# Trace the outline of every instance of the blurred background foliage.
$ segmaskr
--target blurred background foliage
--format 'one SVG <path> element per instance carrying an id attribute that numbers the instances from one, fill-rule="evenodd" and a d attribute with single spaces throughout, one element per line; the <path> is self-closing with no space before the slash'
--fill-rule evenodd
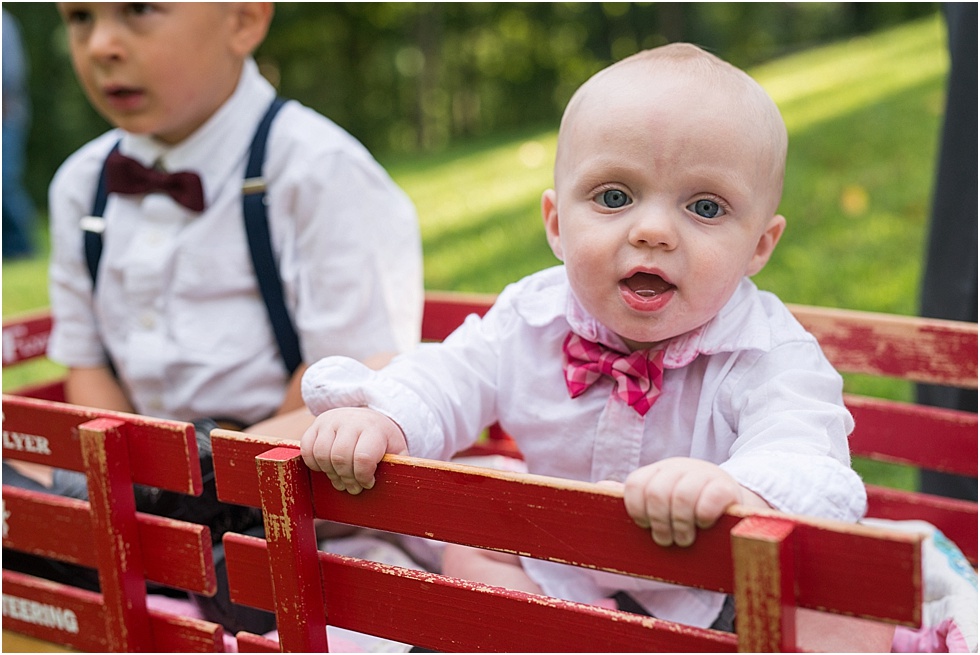
<path id="1" fill-rule="evenodd" d="M 264 73 L 277 85 L 282 95 L 299 100 L 335 120 L 380 157 L 435 153 L 472 138 L 537 127 L 554 127 L 572 91 L 598 69 L 637 50 L 679 40 L 695 42 L 743 68 L 832 41 L 868 33 L 938 11 L 932 3 L 303 3 L 278 3 L 271 33 L 256 55 Z M 109 126 L 90 108 L 74 78 L 68 56 L 65 33 L 54 3 L 3 3 L 20 21 L 32 71 L 33 128 L 30 135 L 27 180 L 30 193 L 41 208 L 46 206 L 46 187 L 58 165 L 73 151 Z"/>
<path id="2" fill-rule="evenodd" d="M 747 69 L 778 103 L 791 137 L 782 209 L 790 223 L 772 259 L 755 281 L 789 302 L 915 315 L 945 93 L 948 62 L 943 21 L 931 3 L 278 3 L 270 35 L 256 54 L 263 72 L 281 92 L 327 115 L 367 145 L 417 206 L 423 238 L 426 288 L 494 293 L 526 274 L 557 263 L 546 243 L 539 213 L 540 192 L 550 185 L 558 120 L 573 90 L 597 70 L 640 49 L 678 40 L 692 41 Z M 40 211 L 40 258 L 3 263 L 3 315 L 47 306 L 46 188 L 55 170 L 70 153 L 109 127 L 89 106 L 75 80 L 56 7 L 49 3 L 4 3 L 21 24 L 32 69 L 33 128 L 30 135 L 28 184 Z M 917 485 L 913 468 L 858 461 L 855 466 L 868 481 L 910 489 Z M 848 376 L 846 390 L 909 401 L 911 384 Z M 58 366 L 45 362 L 3 374 L 4 390 L 58 374 Z"/>

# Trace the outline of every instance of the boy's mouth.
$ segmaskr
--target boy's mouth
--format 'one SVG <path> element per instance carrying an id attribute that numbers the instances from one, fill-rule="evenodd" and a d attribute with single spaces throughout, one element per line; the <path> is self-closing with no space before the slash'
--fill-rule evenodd
<path id="1" fill-rule="evenodd" d="M 142 90 L 136 87 L 126 86 L 118 84 L 111 84 L 103 86 L 102 91 L 105 97 L 112 101 L 124 102 L 142 94 Z"/>
<path id="2" fill-rule="evenodd" d="M 113 98 L 125 99 L 140 93 L 138 89 L 130 87 L 114 86 L 103 89 L 106 96 Z"/>
<path id="3" fill-rule="evenodd" d="M 674 285 L 663 279 L 660 275 L 644 272 L 637 272 L 621 281 L 628 289 L 641 298 L 652 298 L 662 294 L 674 288 Z"/>
<path id="4" fill-rule="evenodd" d="M 113 110 L 119 112 L 129 112 L 137 110 L 142 107 L 144 100 L 144 94 L 142 90 L 136 87 L 127 87 L 116 85 L 103 88 L 104 98 L 106 103 Z"/>

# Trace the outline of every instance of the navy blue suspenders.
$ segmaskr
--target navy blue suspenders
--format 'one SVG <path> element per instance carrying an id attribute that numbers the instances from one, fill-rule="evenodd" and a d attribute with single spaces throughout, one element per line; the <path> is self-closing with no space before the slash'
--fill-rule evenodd
<path id="1" fill-rule="evenodd" d="M 282 98 L 276 98 L 259 124 L 252 141 L 243 184 L 243 210 L 245 226 L 253 265 L 260 289 L 285 367 L 291 376 L 302 361 L 298 337 L 286 306 L 280 273 L 272 246 L 266 208 L 266 183 L 263 177 L 263 167 L 268 133 L 273 119 L 285 102 Z"/>
<path id="2" fill-rule="evenodd" d="M 87 266 L 93 283 L 93 296 L 94 293 L 102 250 L 102 233 L 104 229 L 104 220 L 102 220 L 108 196 L 106 189 L 106 167 L 104 163 L 98 181 L 95 198 L 90 216 L 83 219 L 84 248 Z M 110 150 L 110 154 L 119 149 L 119 141 Z"/>
<path id="3" fill-rule="evenodd" d="M 285 368 L 291 376 L 302 361 L 298 336 L 286 306 L 282 284 L 271 242 L 266 205 L 266 185 L 263 176 L 263 167 L 268 134 L 274 117 L 285 103 L 284 99 L 276 98 L 270 106 L 258 126 L 251 145 L 243 185 L 243 208 L 244 222 L 253 266 Z M 103 216 L 108 195 L 105 188 L 105 166 L 102 168 L 91 215 L 85 219 L 89 225 L 83 224 L 85 256 L 93 284 L 94 293 L 102 247 L 102 230 L 105 222 L 97 220 Z M 120 146 L 117 142 L 113 150 Z"/>

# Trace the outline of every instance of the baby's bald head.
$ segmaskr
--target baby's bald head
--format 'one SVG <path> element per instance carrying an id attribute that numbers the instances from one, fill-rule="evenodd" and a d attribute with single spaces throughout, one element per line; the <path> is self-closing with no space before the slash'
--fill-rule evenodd
<path id="1" fill-rule="evenodd" d="M 788 139 L 784 122 L 774 102 L 756 81 L 743 71 L 694 45 L 677 43 L 637 53 L 610 66 L 596 74 L 579 88 L 568 103 L 561 122 L 555 171 L 556 185 L 560 183 L 564 151 L 572 147 L 575 135 L 597 119 L 614 119 L 619 104 L 643 102 L 643 91 L 653 88 L 671 88 L 670 101 L 678 103 L 695 118 L 726 123 L 746 150 L 745 155 L 753 159 L 769 184 L 774 214 L 781 198 Z"/>

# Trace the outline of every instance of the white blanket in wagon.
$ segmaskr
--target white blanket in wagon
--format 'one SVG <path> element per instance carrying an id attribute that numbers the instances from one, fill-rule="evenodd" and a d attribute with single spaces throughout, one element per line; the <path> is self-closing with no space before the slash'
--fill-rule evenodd
<path id="1" fill-rule="evenodd" d="M 962 553 L 938 528 L 924 521 L 897 521 L 878 519 L 865 519 L 860 522 L 871 526 L 923 534 L 922 553 L 923 581 L 924 580 L 922 626 L 919 630 L 902 627 L 896 628 L 892 652 L 978 652 L 978 580 L 976 572 Z"/>

